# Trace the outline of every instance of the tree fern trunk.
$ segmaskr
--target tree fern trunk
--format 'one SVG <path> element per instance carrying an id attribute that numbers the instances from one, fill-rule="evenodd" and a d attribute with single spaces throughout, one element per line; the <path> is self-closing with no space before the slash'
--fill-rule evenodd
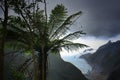
<path id="1" fill-rule="evenodd" d="M 32 48 L 32 53 L 33 65 L 34 69 L 33 67 L 34 70 L 33 71 L 33 80 L 38 80 L 38 71 L 37 62 L 35 56 L 35 52 Z"/>
<path id="2" fill-rule="evenodd" d="M 39 52 L 38 55 L 38 62 L 39 68 L 38 69 L 39 73 L 38 71 L 38 76 L 39 80 L 43 79 L 41 78 L 42 74 L 41 70 L 42 72 L 42 59 L 41 52 Z"/>
<path id="3" fill-rule="evenodd" d="M 46 80 L 45 75 L 45 59 L 43 55 L 42 57 L 42 80 Z"/>
<path id="4" fill-rule="evenodd" d="M 41 67 L 41 71 L 40 69 L 41 73 L 40 71 L 41 75 L 41 79 L 39 80 L 46 80 L 47 74 L 46 69 L 47 71 L 47 66 L 46 68 L 47 63 L 47 59 L 46 54 L 47 54 L 45 50 L 43 48 L 41 54 L 42 54 L 41 57 L 42 55 Z"/>

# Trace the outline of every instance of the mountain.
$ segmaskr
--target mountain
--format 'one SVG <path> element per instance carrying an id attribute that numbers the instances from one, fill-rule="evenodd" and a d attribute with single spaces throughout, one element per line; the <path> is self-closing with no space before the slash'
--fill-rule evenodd
<path id="1" fill-rule="evenodd" d="M 70 63 L 68 62 L 63 61 L 60 55 L 61 54 L 49 54 L 48 59 L 48 75 L 47 80 L 87 80 L 87 78 L 85 78 L 85 77 L 81 72 L 80 70 Z M 33 66 L 31 58 L 31 56 L 27 56 L 23 53 L 17 52 L 6 52 L 5 59 L 5 64 L 4 69 L 5 69 L 4 71 L 5 75 L 4 73 L 5 80 L 13 80 L 13 76 L 15 77 L 19 77 L 19 80 L 24 80 L 20 77 L 23 76 L 23 72 L 22 75 L 20 71 L 26 71 L 27 74 L 26 76 L 29 75 L 31 76 L 33 75 Z M 28 77 L 28 80 L 32 80 L 32 77 Z M 28 67 L 29 68 L 24 68 L 24 67 Z M 17 72 L 14 70 L 17 69 Z M 27 72 L 28 70 L 29 72 L 29 74 Z M 14 80 L 16 80 L 15 78 Z M 22 69 L 24 70 L 21 70 Z"/>
<path id="2" fill-rule="evenodd" d="M 116 67 L 109 75 L 107 80 L 120 80 L 120 65 Z"/>
<path id="3" fill-rule="evenodd" d="M 95 80 L 106 80 L 109 74 L 111 74 L 118 65 L 119 67 L 120 61 L 120 41 L 113 42 L 109 41 L 109 42 L 102 46 L 98 48 L 98 50 L 93 54 L 86 54 L 82 56 L 81 57 L 85 59 L 86 59 L 86 60 L 92 67 L 92 71 L 89 72 L 88 75 L 90 79 Z"/>
<path id="4" fill-rule="evenodd" d="M 49 62 L 48 67 L 49 65 L 48 72 L 48 76 L 47 80 L 87 80 L 81 72 L 80 70 L 70 63 L 68 62 L 63 61 L 59 54 L 50 54 L 48 58 Z"/>

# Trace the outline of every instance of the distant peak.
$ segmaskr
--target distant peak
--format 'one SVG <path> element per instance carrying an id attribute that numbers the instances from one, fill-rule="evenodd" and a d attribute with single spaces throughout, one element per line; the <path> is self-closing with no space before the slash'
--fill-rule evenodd
<path id="1" fill-rule="evenodd" d="M 115 41 L 117 42 L 112 42 L 110 39 L 107 44 L 116 43 L 120 43 L 120 40 Z"/>
<path id="2" fill-rule="evenodd" d="M 110 41 L 109 39 L 108 44 L 112 43 L 111 39 Z"/>
<path id="3" fill-rule="evenodd" d="M 113 41 L 110 40 L 107 42 L 111 43 Z"/>

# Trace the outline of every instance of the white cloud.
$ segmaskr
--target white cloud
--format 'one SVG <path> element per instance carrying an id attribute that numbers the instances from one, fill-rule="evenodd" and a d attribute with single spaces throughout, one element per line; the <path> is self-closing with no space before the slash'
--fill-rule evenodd
<path id="1" fill-rule="evenodd" d="M 105 44 L 110 40 L 113 42 L 118 41 L 116 40 L 120 40 L 120 35 L 118 35 L 118 36 L 110 38 L 102 37 L 101 37 L 87 36 L 79 38 L 79 39 L 73 41 L 73 42 L 78 43 L 86 44 L 87 45 L 96 50 L 101 46 Z M 81 50 L 70 52 L 68 54 L 68 52 L 64 50 L 61 52 L 61 56 L 63 57 L 66 56 L 72 56 L 78 54 L 85 49 L 79 49 Z"/>

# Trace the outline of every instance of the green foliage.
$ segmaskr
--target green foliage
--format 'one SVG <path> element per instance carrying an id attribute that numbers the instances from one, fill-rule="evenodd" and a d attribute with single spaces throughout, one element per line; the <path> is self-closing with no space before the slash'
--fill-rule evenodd
<path id="1" fill-rule="evenodd" d="M 62 5 L 58 5 L 51 11 L 50 18 L 49 22 L 52 23 L 54 22 L 55 24 L 55 26 L 59 26 L 59 24 L 63 22 L 67 15 L 66 12 L 67 14 L 67 9 L 61 4 Z"/>
<path id="2" fill-rule="evenodd" d="M 18 71 L 14 69 L 11 69 L 11 76 L 12 80 L 26 80 L 24 73 Z"/>
<path id="3" fill-rule="evenodd" d="M 50 34 L 50 36 L 51 34 L 50 39 L 57 39 L 64 35 L 66 35 L 67 31 L 69 30 L 71 26 L 76 20 L 73 19 L 75 18 L 81 14 L 81 11 L 76 13 L 72 15 L 71 15 L 65 19 L 63 23 L 56 29 L 57 28 L 52 28 L 56 30 L 52 30 L 53 32 L 54 33 Z"/>
<path id="4" fill-rule="evenodd" d="M 21 42 L 17 41 L 7 41 L 5 44 L 5 49 L 8 49 L 20 51 L 22 50 L 23 51 L 29 48 L 28 47 L 26 44 L 25 44 Z"/>
<path id="5" fill-rule="evenodd" d="M 31 51 L 30 50 L 26 50 L 25 52 L 24 50 L 25 55 L 27 56 L 31 55 Z"/>
<path id="6" fill-rule="evenodd" d="M 86 34 L 82 31 L 78 31 L 71 33 L 63 37 L 62 39 L 67 40 L 72 40 L 77 39 L 83 35 Z"/>
<path id="7" fill-rule="evenodd" d="M 15 16 L 11 16 L 10 19 L 9 24 L 11 28 L 9 29 L 16 34 L 13 36 L 17 36 L 16 39 L 11 40 L 11 42 L 9 41 L 7 42 L 12 43 L 13 48 L 17 48 L 16 47 L 21 50 L 22 48 L 28 50 L 31 48 L 29 47 L 32 43 L 33 48 L 39 47 L 38 48 L 40 49 L 43 45 L 46 51 L 50 51 L 57 52 L 57 53 L 63 49 L 61 48 L 65 48 L 67 50 L 72 49 L 70 50 L 78 49 L 83 47 L 87 47 L 86 45 L 77 43 L 70 42 L 69 40 L 77 39 L 86 33 L 82 32 L 84 31 L 79 30 L 72 33 L 67 34 L 71 26 L 81 14 L 81 11 L 78 12 L 69 16 L 67 16 L 67 9 L 61 4 L 59 5 L 57 5 L 51 12 L 48 22 L 47 26 L 46 27 L 46 22 L 44 12 L 43 10 L 36 9 L 36 12 L 33 13 L 29 15 L 31 17 L 27 17 L 28 15 L 27 13 L 23 15 L 26 15 L 25 19 L 18 16 L 14 17 Z M 30 20 L 27 24 L 25 20 Z M 61 38 L 62 37 L 64 38 Z"/>
<path id="8" fill-rule="evenodd" d="M 87 47 L 86 45 L 78 43 L 74 43 L 70 41 L 76 39 L 77 39 L 83 35 L 86 34 L 81 30 L 76 31 L 72 33 L 69 33 L 68 35 L 68 31 L 69 31 L 71 26 L 79 17 L 81 13 L 81 11 L 78 12 L 67 17 L 67 12 L 64 6 L 62 5 L 57 5 L 52 11 L 50 16 L 49 25 L 48 24 L 49 28 L 48 30 L 49 34 L 48 33 L 49 37 L 50 43 L 49 45 L 51 45 L 50 47 L 51 51 L 55 53 L 55 52 L 58 53 L 63 49 L 61 48 L 64 48 L 69 51 L 69 50 L 73 51 L 71 50 L 76 50 L 80 48 Z M 64 38 L 61 38 L 62 37 Z"/>
<path id="9" fill-rule="evenodd" d="M 61 4 L 62 5 L 58 5 L 52 10 L 50 15 L 48 25 L 49 23 L 48 28 L 49 26 L 49 32 L 51 35 L 54 34 L 55 30 L 62 24 L 67 16 L 67 9 Z"/>
<path id="10" fill-rule="evenodd" d="M 46 14 L 47 14 L 45 10 L 40 10 L 39 7 L 38 2 L 44 2 L 41 0 L 34 0 L 30 2 L 28 1 L 30 0 L 9 0 L 12 1 L 8 3 L 10 4 L 9 6 L 13 9 L 16 14 L 17 15 L 11 16 L 9 16 L 7 32 L 7 36 L 6 41 L 5 48 L 9 48 L 11 49 L 21 51 L 19 50 L 25 51 L 26 56 L 31 54 L 29 53 L 33 53 L 33 61 L 35 61 L 34 49 L 35 50 L 40 52 L 40 56 L 39 57 L 42 64 L 42 61 L 46 61 L 47 59 L 47 54 L 52 52 L 55 53 L 59 53 L 62 49 L 63 48 L 69 51 L 78 50 L 76 49 L 87 47 L 85 44 L 71 42 L 73 41 L 70 40 L 77 39 L 83 35 L 86 34 L 81 30 L 80 30 L 73 32 L 68 33 L 72 24 L 78 19 L 81 14 L 81 11 L 78 12 L 69 16 L 67 14 L 67 9 L 61 4 L 56 5 L 56 7 L 52 10 L 49 18 L 46 18 Z M 16 71 L 17 70 L 12 70 L 12 75 L 14 79 L 15 80 L 25 80 L 25 75 L 20 72 Z M 41 60 L 44 58 L 40 58 L 44 56 L 45 59 L 46 57 L 46 60 Z M 35 66 L 34 67 L 35 69 Z"/>

